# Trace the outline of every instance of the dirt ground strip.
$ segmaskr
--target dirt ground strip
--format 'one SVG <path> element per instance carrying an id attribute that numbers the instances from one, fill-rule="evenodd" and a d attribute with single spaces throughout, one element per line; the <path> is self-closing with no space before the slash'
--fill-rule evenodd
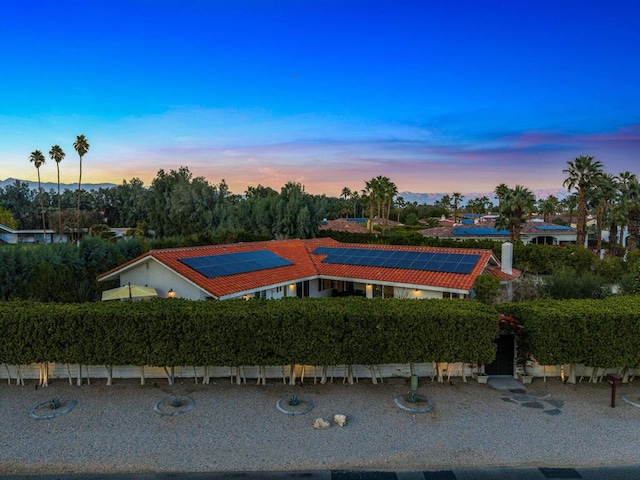
<path id="1" fill-rule="evenodd" d="M 442 385 L 422 378 L 418 392 L 433 402 L 434 408 L 426 413 L 409 413 L 398 408 L 393 399 L 408 392 L 409 384 L 396 379 L 376 386 L 365 380 L 351 386 L 338 381 L 324 385 L 287 386 L 280 383 L 233 385 L 226 379 L 216 379 L 211 385 L 195 385 L 192 380 L 179 381 L 171 388 L 162 380 L 142 386 L 135 380 L 118 380 L 110 387 L 102 380 L 93 381 L 91 385 L 71 386 L 64 380 L 56 380 L 47 388 L 0 385 L 0 474 L 49 474 L 82 473 L 359 469 L 405 470 L 461 466 L 501 466 L 564 465 L 583 466 L 640 464 L 640 409 L 620 399 L 622 393 L 640 399 L 640 383 L 620 387 L 616 409 L 610 407 L 610 387 L 606 383 L 565 385 L 557 379 L 537 379 L 526 387 L 526 394 L 554 400 L 562 408 L 559 415 L 544 414 L 545 408 L 524 408 L 517 393 L 501 392 L 485 385 L 455 379 Z M 54 398 L 76 399 L 76 406 L 66 414 L 48 419 L 31 419 L 30 410 Z M 304 415 L 285 415 L 275 407 L 279 399 L 295 394 L 312 399 L 314 410 Z M 195 401 L 192 409 L 181 415 L 160 415 L 153 410 L 159 401 L 171 396 L 187 396 Z M 312 428 L 315 418 L 331 420 L 335 414 L 347 415 L 347 426 L 332 425 L 327 431 Z"/>

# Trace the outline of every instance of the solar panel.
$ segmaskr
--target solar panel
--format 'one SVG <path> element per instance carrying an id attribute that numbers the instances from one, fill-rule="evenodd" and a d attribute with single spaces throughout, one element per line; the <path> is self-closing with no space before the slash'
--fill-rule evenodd
<path id="1" fill-rule="evenodd" d="M 431 271 L 449 273 L 467 274 L 471 272 L 479 260 L 480 256 L 476 254 L 463 254 L 424 252 L 418 252 L 399 250 L 367 249 L 357 248 L 357 249 L 334 247 L 317 247 L 312 254 L 327 256 L 322 261 L 323 263 L 364 266 L 370 266 L 386 268 L 397 268 L 410 270 Z"/>
<path id="2" fill-rule="evenodd" d="M 546 231 L 553 230 L 570 230 L 570 227 L 559 225 L 544 225 L 542 226 L 536 226 L 535 228 L 538 230 Z"/>
<path id="3" fill-rule="evenodd" d="M 208 278 L 214 278 L 231 275 L 275 268 L 294 264 L 290 261 L 274 253 L 267 250 L 257 250 L 255 251 L 214 255 L 198 257 L 192 257 L 177 259 L 182 263 Z"/>
<path id="4" fill-rule="evenodd" d="M 502 236 L 509 235 L 509 230 L 498 230 L 495 228 L 479 228 L 456 228 L 452 230 L 452 234 L 455 235 L 483 236 Z"/>

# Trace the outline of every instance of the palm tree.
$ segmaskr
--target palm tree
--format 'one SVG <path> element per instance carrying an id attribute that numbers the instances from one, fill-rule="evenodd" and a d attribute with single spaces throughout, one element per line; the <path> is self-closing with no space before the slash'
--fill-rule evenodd
<path id="1" fill-rule="evenodd" d="M 363 205 L 367 204 L 369 208 L 368 223 L 368 228 L 370 233 L 373 233 L 373 222 L 375 199 L 375 179 L 365 182 L 365 188 L 361 191 L 360 199 Z"/>
<path id="2" fill-rule="evenodd" d="M 573 194 L 567 195 L 560 203 L 565 210 L 568 214 L 569 218 L 569 226 L 571 226 L 574 212 L 577 206 L 577 196 L 574 192 Z"/>
<path id="3" fill-rule="evenodd" d="M 402 209 L 407 205 L 403 197 L 399 196 L 397 197 L 396 198 L 395 203 L 397 210 L 397 222 L 400 223 L 400 217 Z"/>
<path id="4" fill-rule="evenodd" d="M 352 193 L 351 189 L 348 187 L 344 187 L 342 190 L 340 197 L 342 201 L 340 205 L 340 214 L 341 216 L 344 212 L 345 218 L 349 216 L 350 209 L 350 205 L 347 203 Z"/>
<path id="5" fill-rule="evenodd" d="M 43 154 L 40 150 L 35 150 L 30 154 L 29 161 L 33 163 L 37 169 L 39 190 L 39 194 L 41 210 L 42 219 L 43 235 L 43 243 L 47 244 L 46 243 L 46 228 L 44 208 L 40 175 L 39 168 L 45 164 L 45 158 Z"/>
<path id="6" fill-rule="evenodd" d="M 353 203 L 353 217 L 356 218 L 358 217 L 357 212 L 357 207 L 359 200 L 359 194 L 357 190 L 355 190 L 351 193 L 350 198 Z"/>
<path id="7" fill-rule="evenodd" d="M 445 212 L 445 216 L 449 215 L 448 214 L 448 211 L 451 205 L 451 199 L 450 195 L 446 194 L 441 197 L 441 199 L 434 202 L 434 206 L 442 208 Z"/>
<path id="8" fill-rule="evenodd" d="M 502 200 L 509 191 L 510 190 L 508 186 L 506 184 L 502 183 L 495 187 L 494 192 L 499 203 L 499 206 Z"/>
<path id="9" fill-rule="evenodd" d="M 587 201 L 587 190 L 593 187 L 598 178 L 603 174 L 602 167 L 602 163 L 598 161 L 594 161 L 594 157 L 582 155 L 576 158 L 572 161 L 568 161 L 568 168 L 563 170 L 563 173 L 567 174 L 567 178 L 564 180 L 563 185 L 570 190 L 577 189 L 578 194 L 577 211 L 577 245 L 585 245 L 586 233 Z"/>
<path id="10" fill-rule="evenodd" d="M 380 181 L 381 185 L 381 201 L 383 205 L 383 209 L 384 225 L 387 226 L 390 215 L 391 209 L 393 202 L 394 197 L 398 196 L 398 190 L 396 185 L 387 177 L 382 177 Z"/>
<path id="11" fill-rule="evenodd" d="M 618 179 L 618 185 L 619 195 L 617 204 L 614 206 L 613 210 L 618 219 L 618 224 L 620 228 L 619 243 L 622 247 L 624 244 L 624 229 L 628 224 L 629 212 L 629 208 L 631 201 L 631 197 L 634 193 L 634 188 L 638 181 L 637 176 L 629 171 L 626 171 L 619 174 Z"/>
<path id="12" fill-rule="evenodd" d="M 77 207 L 77 241 L 80 242 L 81 230 L 80 212 L 81 192 L 82 166 L 82 161 L 83 157 L 89 150 L 90 145 L 89 145 L 88 141 L 84 135 L 78 135 L 73 145 L 75 149 L 79 156 L 80 161 L 79 180 L 78 188 Z"/>
<path id="13" fill-rule="evenodd" d="M 59 145 L 54 145 L 51 149 L 49 153 L 50 158 L 56 162 L 57 172 L 58 208 L 59 232 L 59 241 L 62 242 L 62 222 L 61 207 L 60 184 L 60 177 L 59 166 L 60 162 L 64 159 L 65 153 Z"/>
<path id="14" fill-rule="evenodd" d="M 462 193 L 454 192 L 452 196 L 453 207 L 454 213 L 454 223 L 457 222 L 457 217 L 458 207 L 460 203 L 464 198 L 464 195 L 460 194 Z"/>
<path id="15" fill-rule="evenodd" d="M 626 189 L 627 190 L 626 203 L 628 218 L 628 230 L 627 247 L 629 250 L 633 250 L 637 248 L 640 237 L 640 184 L 636 178 L 634 178 L 628 182 Z"/>
<path id="16" fill-rule="evenodd" d="M 496 227 L 509 229 L 510 235 L 510 241 L 514 242 L 520 239 L 520 233 L 523 225 L 526 221 L 525 216 L 532 212 L 535 206 L 535 197 L 531 191 L 525 187 L 517 184 L 514 189 L 509 189 L 504 195 L 500 203 L 499 210 L 500 216 L 496 222 Z"/>
<path id="17" fill-rule="evenodd" d="M 599 253 L 602 248 L 602 232 L 606 216 L 608 216 L 616 196 L 617 190 L 617 178 L 611 174 L 604 174 L 596 181 L 595 188 L 590 190 L 589 200 L 592 206 L 596 211 L 597 234 L 596 241 L 596 249 Z"/>
<path id="18" fill-rule="evenodd" d="M 541 214 L 542 212 L 544 222 L 549 222 L 554 214 L 555 215 L 559 202 L 557 198 L 553 195 L 549 195 L 546 199 L 539 200 L 539 210 Z"/>

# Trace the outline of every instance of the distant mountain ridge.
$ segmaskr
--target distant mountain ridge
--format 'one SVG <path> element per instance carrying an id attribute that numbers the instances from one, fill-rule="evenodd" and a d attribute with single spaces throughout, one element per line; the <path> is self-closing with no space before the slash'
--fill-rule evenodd
<path id="1" fill-rule="evenodd" d="M 446 195 L 452 195 L 453 192 L 445 193 L 416 193 L 414 192 L 404 191 L 397 194 L 406 202 L 410 203 L 417 202 L 418 205 L 426 204 L 427 205 L 432 205 Z M 556 189 L 545 189 L 531 190 L 537 199 L 542 199 L 546 198 L 550 195 L 555 195 L 558 199 L 562 199 L 570 193 L 565 189 L 560 188 Z M 473 199 L 485 196 L 489 198 L 489 200 L 495 204 L 497 204 L 497 199 L 493 192 L 460 192 L 464 197 L 461 204 L 465 205 L 467 201 Z"/>
<path id="2" fill-rule="evenodd" d="M 12 185 L 17 181 L 23 182 L 28 184 L 30 189 L 38 189 L 38 181 L 23 180 L 12 178 L 8 178 L 4 180 L 0 180 L 0 188 L 3 188 L 7 186 Z M 85 190 L 97 190 L 101 188 L 110 188 L 116 186 L 115 184 L 107 183 L 96 184 L 88 183 L 87 184 L 83 183 L 81 187 Z M 47 191 L 51 189 L 57 190 L 57 182 L 42 182 L 41 185 L 44 191 Z M 78 182 L 69 184 L 61 183 L 60 186 L 61 191 L 68 190 L 68 189 L 77 190 L 78 186 Z"/>

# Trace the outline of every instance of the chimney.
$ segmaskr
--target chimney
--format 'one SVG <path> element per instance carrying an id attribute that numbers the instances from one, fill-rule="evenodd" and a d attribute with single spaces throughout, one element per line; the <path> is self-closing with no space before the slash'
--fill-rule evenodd
<path id="1" fill-rule="evenodd" d="M 502 246 L 501 257 L 501 271 L 509 276 L 513 274 L 512 266 L 513 258 L 513 244 L 509 242 L 505 242 Z"/>

